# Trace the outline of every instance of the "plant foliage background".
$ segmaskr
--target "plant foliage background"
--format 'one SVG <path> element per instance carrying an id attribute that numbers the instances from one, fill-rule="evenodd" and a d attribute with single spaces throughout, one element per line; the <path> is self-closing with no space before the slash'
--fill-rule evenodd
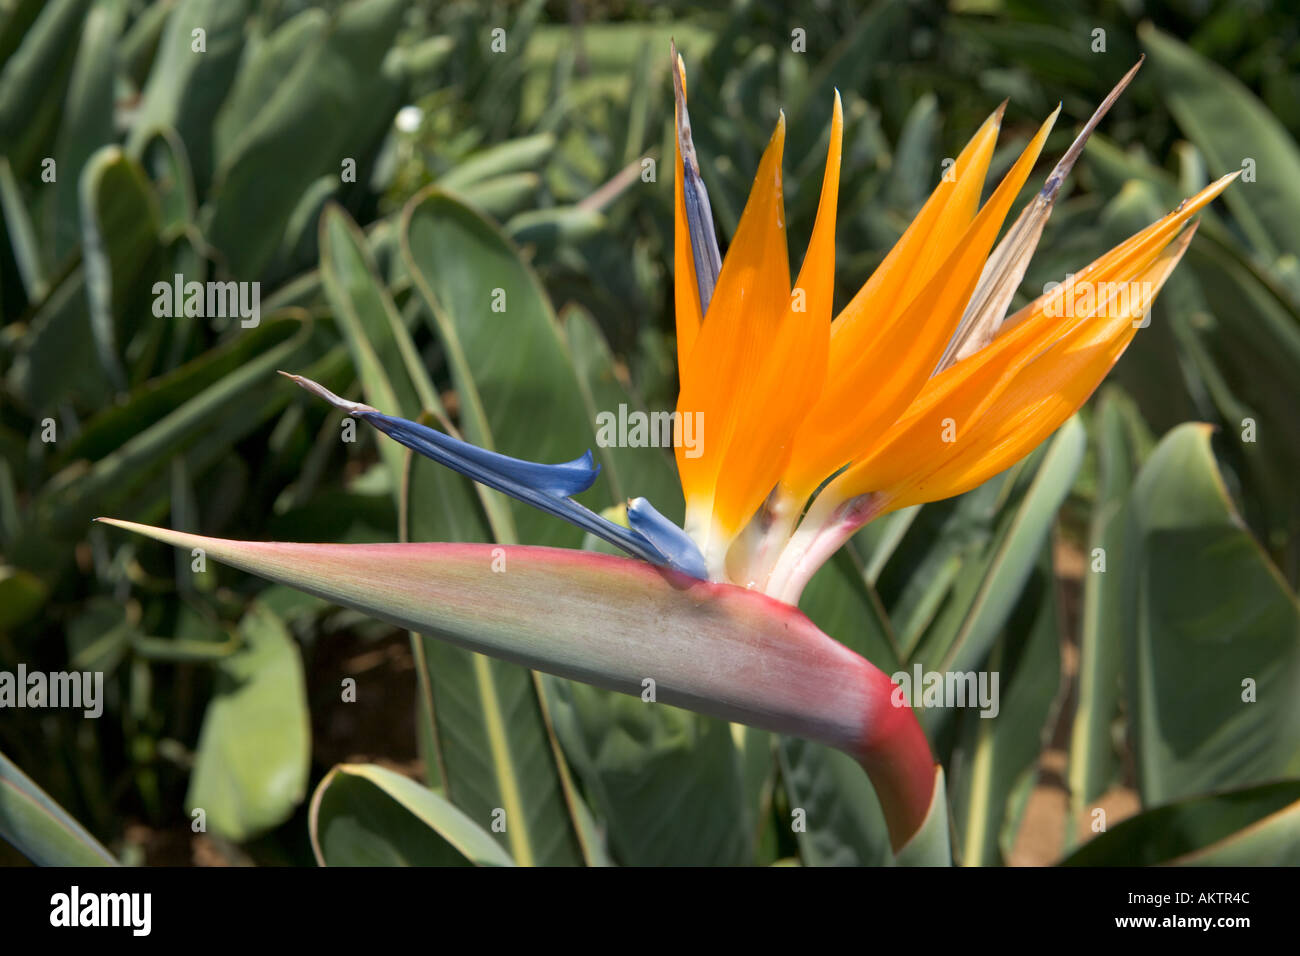
<path id="1" fill-rule="evenodd" d="M 1300 862 L 1300 415 L 1300 23 L 1284 2 L 877 2 L 870 4 L 501 3 L 245 0 L 3 0 L 0 24 L 0 670 L 102 670 L 107 704 L 98 721 L 66 711 L 2 710 L 0 718 L 0 860 L 208 863 L 883 863 L 891 860 L 876 797 L 856 764 L 826 749 L 537 675 L 392 629 L 286 589 L 90 524 L 100 513 L 226 537 L 315 541 L 502 540 L 581 546 L 574 529 L 510 506 L 489 515 L 465 482 L 360 430 L 344 443 L 341 416 L 274 373 L 296 370 L 349 397 L 384 393 L 388 411 L 445 422 L 512 455 L 559 461 L 592 446 L 605 468 L 587 503 L 599 509 L 637 493 L 680 513 L 670 459 L 657 449 L 596 449 L 596 410 L 673 405 L 676 388 L 672 330 L 670 37 L 688 61 L 695 134 L 722 239 L 731 235 L 778 108 L 788 115 L 786 202 L 792 249 L 803 249 L 817 201 L 832 89 L 843 94 L 846 120 L 837 269 L 840 303 L 867 278 L 978 122 L 1009 96 L 999 171 L 1058 100 L 1065 110 L 1047 151 L 1053 158 L 1141 51 L 1148 63 L 1087 148 L 1025 281 L 1024 298 L 1100 254 L 1215 177 L 1250 162 L 1252 171 L 1217 203 L 1132 348 L 1088 407 L 1025 463 L 961 498 L 898 514 L 867 528 L 812 583 L 801 606 L 820 626 L 886 670 L 998 670 L 1001 712 L 921 712 L 947 776 L 958 862 Z M 154 316 L 152 287 L 176 276 L 261 283 L 261 322 Z M 483 288 L 506 289 L 507 313 L 486 311 Z M 508 808 L 509 831 L 491 832 L 493 809 Z"/>

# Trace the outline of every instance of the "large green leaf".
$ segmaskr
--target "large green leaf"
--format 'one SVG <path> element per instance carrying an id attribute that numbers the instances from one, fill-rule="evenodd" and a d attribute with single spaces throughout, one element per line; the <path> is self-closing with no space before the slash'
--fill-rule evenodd
<path id="1" fill-rule="evenodd" d="M 421 682 L 421 709 L 432 720 L 430 737 L 438 779 L 453 802 L 485 827 L 498 809 L 506 813 L 507 828 L 493 833 L 520 864 L 567 864 L 581 861 L 564 778 L 533 676 L 526 669 L 413 634 Z M 321 222 L 321 273 L 327 294 L 344 331 L 369 402 L 395 413 L 417 418 L 425 409 L 447 419 L 388 292 L 380 285 L 361 234 L 340 209 L 330 207 Z M 425 460 L 412 457 L 396 443 L 381 439 L 380 451 L 389 465 L 404 513 L 402 535 L 407 540 L 486 540 L 487 529 L 470 486 L 462 478 Z"/>
<path id="2" fill-rule="evenodd" d="M 220 663 L 216 692 L 205 714 L 186 800 L 188 810 L 203 809 L 209 830 L 237 842 L 248 839 L 287 820 L 306 795 L 310 757 L 310 730 L 303 669 L 298 649 L 281 621 L 270 611 L 254 603 L 239 625 L 243 647 Z"/>
<path id="3" fill-rule="evenodd" d="M 345 764 L 334 767 L 320 783 L 311 801 L 310 828 L 313 850 L 321 866 L 357 866 L 402 865 L 421 866 L 474 865 L 509 866 L 514 864 L 489 832 L 440 795 L 399 774 L 378 766 Z"/>
<path id="4" fill-rule="evenodd" d="M 0 139 L 17 175 L 25 174 L 29 165 L 43 157 L 42 151 L 54 134 L 78 46 L 77 40 L 91 0 L 52 0 L 45 5 L 0 73 Z"/>
<path id="5" fill-rule="evenodd" d="M 0 837 L 12 844 L 36 864 L 50 866 L 95 866 L 116 865 L 116 861 L 108 851 L 4 755 L 0 753 Z"/>
<path id="6" fill-rule="evenodd" d="M 869 660 L 883 671 L 892 674 L 898 671 L 902 660 L 890 622 L 872 585 L 865 581 L 848 550 L 836 555 L 815 573 L 800 598 L 799 607 L 823 630 Z"/>
<path id="7" fill-rule="evenodd" d="M 739 865 L 751 863 L 755 855 L 753 820 L 746 811 L 738 753 L 727 724 L 656 702 L 609 693 L 586 685 L 547 678 L 548 692 L 557 732 L 576 773 L 584 781 L 593 809 L 606 826 L 613 859 L 624 865 Z"/>
<path id="8" fill-rule="evenodd" d="M 1296 866 L 1300 861 L 1300 781 L 1290 780 L 1241 789 L 1197 796 L 1145 811 L 1106 830 L 1063 861 L 1064 865 L 1121 866 L 1171 864 Z"/>
<path id="9" fill-rule="evenodd" d="M 1287 130 L 1235 76 L 1178 41 L 1146 23 L 1138 32 L 1151 57 L 1151 70 L 1170 109 L 1189 138 L 1203 153 L 1214 176 L 1242 168 L 1247 159 L 1254 161 L 1254 181 L 1240 182 L 1223 197 L 1254 246 L 1274 258 L 1300 249 L 1300 150 Z"/>
<path id="10" fill-rule="evenodd" d="M 3 214 L 6 233 L 20 278 L 29 301 L 36 302 L 43 300 L 48 292 L 45 261 L 27 203 L 17 183 L 8 156 L 0 156 L 0 210 Z"/>
<path id="11" fill-rule="evenodd" d="M 307 8 L 287 19 L 268 36 L 250 34 L 245 44 L 242 63 L 226 97 L 215 116 L 212 129 L 214 162 L 217 167 L 224 167 L 234 154 L 240 140 L 255 123 L 259 114 L 272 101 L 280 86 L 303 58 L 323 42 L 329 25 L 329 15 L 319 8 Z"/>
<path id="12" fill-rule="evenodd" d="M 93 153 L 114 140 L 113 116 L 116 73 L 116 49 L 126 12 L 125 0 L 96 0 L 86 16 L 64 106 L 55 152 L 57 168 L 64 186 L 55 190 L 52 201 L 47 203 L 47 244 L 52 262 L 59 262 L 80 240 L 80 219 L 76 184 L 84 166 Z"/>
<path id="13" fill-rule="evenodd" d="M 7 389 L 32 411 L 51 411 L 58 402 L 74 398 L 87 404 L 106 403 L 111 395 L 111 387 L 107 375 L 99 361 L 90 325 L 84 267 L 78 267 L 54 287 L 41 303 L 17 348 L 7 374 Z M 60 373 L 67 367 L 76 367 L 80 373 L 74 377 Z"/>
<path id="14" fill-rule="evenodd" d="M 275 377 L 275 370 L 287 364 L 310 361 L 318 352 L 311 346 L 309 326 L 290 320 L 281 320 L 296 333 L 279 340 L 269 329 L 265 331 L 269 348 L 215 381 L 94 461 L 88 469 L 72 467 L 43 487 L 30 515 L 32 529 L 53 527 L 59 534 L 81 534 L 85 523 L 100 510 L 114 509 L 160 471 L 165 471 L 169 457 L 184 449 L 203 444 L 221 456 L 230 446 L 221 447 L 214 432 L 204 433 L 203 428 L 228 427 L 238 434 L 252 430 L 276 403 L 283 403 L 291 393 L 292 386 Z M 263 325 L 277 321 L 274 317 L 264 317 Z"/>
<path id="15" fill-rule="evenodd" d="M 174 7 L 162 33 L 157 53 L 126 145 L 136 156 L 159 127 L 175 128 L 184 144 L 199 191 L 205 191 L 213 175 L 213 119 L 226 96 L 239 66 L 244 44 L 244 26 L 249 7 L 248 0 L 180 0 Z M 196 31 L 202 31 L 203 52 L 195 52 L 199 41 Z"/>
<path id="16" fill-rule="evenodd" d="M 1037 569 L 984 665 L 989 701 L 969 702 L 956 716 L 957 751 L 962 758 L 952 762 L 949 792 L 957 843 L 956 856 L 963 865 L 996 865 L 1003 862 L 1003 847 L 1012 843 L 1021 818 L 1012 804 L 1017 789 L 1033 781 L 1040 753 L 1051 728 L 1051 718 L 1060 683 L 1060 626 L 1053 570 L 1047 547 L 1042 547 Z"/>
<path id="17" fill-rule="evenodd" d="M 617 417 L 621 405 L 631 411 L 644 411 L 644 407 L 622 378 L 608 344 L 592 316 L 580 307 L 570 306 L 561 316 L 565 339 L 585 405 L 588 422 L 597 423 L 602 412 Z M 671 458 L 671 449 L 629 447 L 619 442 L 608 444 L 597 441 L 594 451 L 608 480 L 611 500 L 616 503 L 637 496 L 647 497 L 669 520 L 680 521 L 684 511 L 682 497 Z"/>
<path id="18" fill-rule="evenodd" d="M 160 222 L 158 204 L 140 165 L 114 145 L 103 147 L 87 160 L 79 184 L 86 289 L 90 312 L 90 326 L 100 362 L 111 381 L 121 390 L 128 384 L 122 356 L 131 337 L 141 324 L 140 316 L 149 314 L 139 307 L 143 290 L 139 286 L 158 251 Z"/>
<path id="19" fill-rule="evenodd" d="M 1208 427 L 1190 424 L 1175 429 L 1161 441 L 1143 467 L 1133 491 L 1125 551 L 1126 686 L 1130 733 L 1135 751 L 1139 788 L 1145 805 L 1152 806 L 1226 786 L 1268 781 L 1300 773 L 1300 697 L 1294 692 L 1300 677 L 1300 609 L 1296 597 L 1242 524 L 1228 496 L 1212 454 Z"/>
<path id="20" fill-rule="evenodd" d="M 1126 523 L 1124 506 L 1149 438 L 1134 431 L 1144 429 L 1130 400 L 1116 389 L 1104 393 L 1094 420 L 1097 448 L 1098 476 L 1086 554 L 1079 639 L 1079 663 L 1075 713 L 1071 729 L 1068 775 L 1072 814 L 1076 817 L 1111 785 L 1117 763 L 1112 726 L 1118 715 L 1123 652 L 1123 585 L 1126 568 L 1123 552 Z"/>
<path id="21" fill-rule="evenodd" d="M 269 264 L 279 248 L 287 225 L 303 193 L 324 174 L 342 175 L 344 159 L 355 160 L 358 181 L 365 182 L 364 162 L 372 150 L 373 134 L 369 128 L 389 120 L 399 83 L 382 68 L 406 5 L 398 0 L 345 3 L 331 19 L 323 39 L 317 39 L 309 29 L 300 39 L 306 51 L 298 57 L 286 56 L 293 64 L 274 86 L 270 97 L 229 143 L 214 177 L 212 217 L 208 228 L 210 241 L 224 253 L 231 273 L 241 278 L 253 278 Z M 235 108 L 245 114 L 248 95 L 245 87 Z M 222 126 L 230 133 L 230 120 Z"/>
<path id="22" fill-rule="evenodd" d="M 780 740 L 779 751 L 782 780 L 790 804 L 792 819 L 784 822 L 793 827 L 802 860 L 806 865 L 855 866 L 886 865 L 893 861 L 885 819 L 869 778 L 858 763 L 842 752 L 813 742 L 787 737 Z"/>
<path id="23" fill-rule="evenodd" d="M 441 339 L 461 404 L 461 425 L 468 440 L 510 455 L 536 461 L 568 461 L 593 446 L 593 429 L 574 367 L 568 356 L 559 326 L 538 280 L 498 230 L 478 213 L 446 193 L 431 189 L 416 197 L 405 209 L 402 233 L 403 258 L 426 305 L 426 315 Z M 577 546 L 582 533 L 560 521 L 518 502 L 510 503 L 521 542 Z M 608 485 L 602 477 L 588 494 L 601 502 L 609 501 Z"/>

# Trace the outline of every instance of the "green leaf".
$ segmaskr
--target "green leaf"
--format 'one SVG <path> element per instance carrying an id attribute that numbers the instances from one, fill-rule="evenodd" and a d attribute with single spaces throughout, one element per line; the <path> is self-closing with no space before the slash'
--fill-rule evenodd
<path id="1" fill-rule="evenodd" d="M 952 781 L 949 792 L 957 844 L 956 855 L 963 865 L 997 865 L 1003 862 L 1002 845 L 1012 843 L 1021 820 L 1011 806 L 1013 795 L 1026 776 L 1036 773 L 1038 757 L 1051 731 L 1051 719 L 1061 679 L 1060 626 L 1053 570 L 1048 547 L 1042 547 L 1037 569 L 984 665 L 991 703 L 969 701 L 956 717 L 957 751 L 963 758 L 952 762 Z M 990 683 L 997 674 L 997 686 Z"/>
<path id="2" fill-rule="evenodd" d="M 873 587 L 864 580 L 850 553 L 846 550 L 838 553 L 815 573 L 800 598 L 800 607 L 820 629 L 831 635 L 887 673 L 892 674 L 899 670 L 901 659 L 889 620 Z"/>
<path id="3" fill-rule="evenodd" d="M 1212 173 L 1216 176 L 1242 167 L 1246 159 L 1254 160 L 1254 181 L 1238 181 L 1223 197 L 1254 247 L 1273 258 L 1300 250 L 1300 150 L 1287 130 L 1236 77 L 1175 39 L 1146 24 L 1139 29 L 1139 36 L 1151 56 L 1151 70 L 1169 107 L 1186 135 L 1202 152 Z"/>
<path id="4" fill-rule="evenodd" d="M 77 40 L 91 0 L 52 0 L 47 2 L 0 73 L 0 140 L 16 174 L 23 177 L 31 164 L 49 153 L 43 152 L 54 135 L 78 44 Z"/>
<path id="5" fill-rule="evenodd" d="M 1080 466 L 1087 437 L 1077 418 L 1070 419 L 1036 455 L 1022 463 L 1001 491 L 1005 502 L 999 510 L 994 534 L 980 558 L 964 564 L 954 583 L 954 590 L 935 623 L 926 633 L 919 652 L 908 663 L 922 662 L 926 670 L 945 672 L 975 671 L 981 666 L 1010 615 L 1048 537 Z M 951 715 L 945 710 L 928 709 L 922 713 L 922 724 L 932 731 L 945 725 Z"/>
<path id="6" fill-rule="evenodd" d="M 281 86 L 303 58 L 313 53 L 324 41 L 329 25 L 329 15 L 323 10 L 309 7 L 287 19 L 268 36 L 250 35 L 244 45 L 243 60 L 227 95 L 214 118 L 212 132 L 214 161 L 217 168 L 226 167 L 240 140 L 255 123 L 259 115 L 272 101 Z"/>
<path id="7" fill-rule="evenodd" d="M 525 211 L 513 216 L 505 226 L 513 241 L 526 246 L 543 249 L 553 249 L 595 238 L 609 229 L 608 223 L 603 214 L 598 211 L 577 206 L 567 206 Z"/>
<path id="8" fill-rule="evenodd" d="M 319 784 L 312 798 L 309 823 L 313 850 L 321 866 L 372 866 L 389 865 L 425 866 L 472 865 L 510 866 L 515 864 L 488 832 L 438 794 L 390 770 L 373 765 L 345 764 L 334 767 Z"/>
<path id="9" fill-rule="evenodd" d="M 129 650 L 138 634 L 139 607 L 133 602 L 124 602 L 112 598 L 96 596 L 87 601 L 78 615 L 68 623 L 66 634 L 68 661 L 73 670 L 111 674 Z"/>
<path id="10" fill-rule="evenodd" d="M 4 755 L 0 753 L 0 835 L 36 864 L 46 866 L 114 866 L 116 861 L 109 852 Z"/>
<path id="11" fill-rule="evenodd" d="M 161 36 L 155 58 L 127 144 L 128 150 L 138 157 L 148 138 L 160 127 L 176 129 L 183 141 L 198 188 L 205 192 L 213 174 L 213 119 L 227 94 L 238 69 L 245 42 L 244 25 L 249 9 L 248 0 L 180 0 L 174 7 Z M 195 52 L 196 30 L 203 30 L 204 52 Z"/>
<path id="12" fill-rule="evenodd" d="M 728 724 L 652 701 L 611 694 L 589 686 L 550 678 L 546 680 L 556 731 L 591 800 L 592 808 L 605 825 L 613 858 L 623 865 L 745 865 L 755 860 L 754 823 L 746 809 L 739 758 Z"/>
<path id="13" fill-rule="evenodd" d="M 458 163 L 456 167 L 438 180 L 438 186 L 446 190 L 456 192 L 463 191 L 465 187 L 510 173 L 534 170 L 545 162 L 555 147 L 555 137 L 548 132 L 496 144 L 470 156 Z"/>
<path id="14" fill-rule="evenodd" d="M 1132 494 L 1124 570 L 1127 661 L 1124 676 L 1139 788 L 1146 807 L 1226 786 L 1262 782 L 1300 773 L 1300 697 L 1294 692 L 1300 677 L 1300 603 L 1242 523 L 1227 494 L 1212 455 L 1209 428 L 1188 423 L 1164 437 L 1141 470 Z"/>
<path id="15" fill-rule="evenodd" d="M 895 853 L 895 862 L 901 866 L 913 866 L 944 867 L 952 865 L 952 856 L 949 811 L 947 802 L 944 769 L 936 764 L 934 771 L 935 783 L 931 804 L 923 823 L 914 836 Z"/>
<path id="16" fill-rule="evenodd" d="M 892 864 L 893 860 L 885 819 L 874 790 L 864 769 L 849 756 L 826 746 L 790 737 L 781 738 L 778 750 L 782 776 L 792 813 L 801 813 L 794 831 L 803 864 L 819 866 L 878 866 Z M 796 821 L 792 819 L 786 823 L 793 827 Z"/>
<path id="17" fill-rule="evenodd" d="M 1085 558 L 1082 613 L 1080 622 L 1078 680 L 1067 771 L 1073 816 L 1077 819 L 1085 807 L 1109 788 L 1116 772 L 1117 760 L 1111 727 L 1119 712 L 1120 677 L 1123 666 L 1123 589 L 1126 566 L 1123 551 L 1127 521 L 1124 506 L 1145 449 L 1137 445 L 1133 432 L 1144 427 L 1132 402 L 1121 392 L 1113 388 L 1103 394 L 1094 419 L 1097 445 L 1098 481 Z"/>
<path id="18" fill-rule="evenodd" d="M 324 174 L 342 175 L 344 159 L 356 161 L 358 182 L 366 181 L 360 164 L 367 158 L 379 131 L 368 128 L 391 119 L 388 102 L 396 98 L 398 81 L 382 68 L 406 5 L 398 0 L 345 3 L 331 19 L 323 40 L 316 40 L 308 27 L 285 51 L 283 60 L 273 52 L 274 63 L 287 65 L 298 43 L 306 49 L 274 86 L 272 94 L 246 124 L 229 120 L 224 128 L 233 135 L 214 177 L 212 217 L 208 227 L 209 240 L 225 254 L 230 271 L 239 278 L 251 278 L 261 273 L 280 249 L 287 225 L 303 193 Z M 246 116 L 248 92 L 241 88 L 241 106 L 231 108 Z M 249 81 L 259 88 L 267 79 Z"/>
<path id="19" fill-rule="evenodd" d="M 502 219 L 522 209 L 533 206 L 542 182 L 536 173 L 525 172 L 508 174 L 470 184 L 456 191 L 457 195 L 486 214 L 495 218 Z"/>
<path id="20" fill-rule="evenodd" d="M 287 820 L 305 797 L 310 760 L 310 732 L 303 668 L 297 647 L 281 621 L 266 609 L 255 603 L 239 624 L 244 647 L 221 662 L 216 692 L 205 713 L 186 801 L 188 811 L 203 809 L 210 830 L 230 840 L 245 841 Z"/>
<path id="21" fill-rule="evenodd" d="M 0 564 L 0 631 L 12 629 L 34 617 L 44 605 L 48 597 L 48 587 L 37 577 L 22 569 Z"/>
<path id="22" fill-rule="evenodd" d="M 450 800 L 486 827 L 498 807 L 506 812 L 507 828 L 495 835 L 520 864 L 572 864 L 581 859 L 560 767 L 533 676 L 525 669 L 413 634 L 421 673 L 422 709 L 431 717 L 438 776 Z M 387 291 L 380 285 L 360 233 L 341 210 L 331 206 L 321 221 L 321 272 L 326 291 L 345 332 L 370 403 L 415 418 L 426 408 L 447 419 Z M 451 471 L 409 454 L 395 443 L 383 440 L 379 448 L 394 476 L 405 518 L 402 537 L 417 540 L 484 540 L 486 533 L 470 485 Z"/>
<path id="23" fill-rule="evenodd" d="M 343 334 L 369 402 L 390 414 L 416 418 L 424 409 L 442 414 L 442 406 L 388 292 L 378 281 L 376 268 L 358 228 L 341 208 L 331 203 L 320 220 L 321 277 L 325 292 Z M 379 443 L 380 454 L 395 480 L 404 472 L 407 452 L 394 442 Z"/>
<path id="24" fill-rule="evenodd" d="M 1163 864 L 1234 866 L 1247 865 L 1296 866 L 1300 861 L 1300 781 L 1289 780 L 1219 793 L 1200 795 L 1145 811 L 1106 830 L 1062 862 L 1068 866 L 1147 866 Z"/>
<path id="25" fill-rule="evenodd" d="M 498 230 L 472 209 L 445 193 L 430 189 L 414 198 L 403 213 L 402 254 L 443 345 L 461 404 L 461 423 L 467 440 L 509 455 L 535 461 L 568 461 L 592 446 L 592 421 L 588 418 L 580 386 L 554 314 L 537 279 Z M 520 542 L 575 546 L 582 540 L 580 531 L 519 502 L 510 503 Z M 588 495 L 601 502 L 610 501 L 607 481 L 601 477 Z"/>
<path id="26" fill-rule="evenodd" d="M 604 413 L 605 421 L 617 420 L 621 405 L 629 411 L 645 411 L 644 405 L 625 382 L 603 333 L 589 312 L 574 304 L 563 311 L 561 321 L 569 355 L 577 375 L 579 389 L 586 409 L 586 419 L 599 430 Z M 611 503 L 617 503 L 636 496 L 645 496 L 669 519 L 680 522 L 684 508 L 670 449 L 629 447 L 617 441 L 601 441 L 598 434 L 594 450 L 604 475 L 608 477 Z"/>
<path id="27" fill-rule="evenodd" d="M 134 389 L 121 404 L 105 408 L 84 423 L 81 432 L 60 448 L 55 467 L 62 468 L 79 459 L 97 460 L 108 455 L 226 377 L 236 372 L 260 355 L 291 339 L 303 331 L 302 323 L 283 317 L 264 316 L 258 327 L 214 347 L 172 372 L 143 384 Z"/>
<path id="28" fill-rule="evenodd" d="M 63 107 L 61 124 L 54 155 L 62 188 L 57 188 L 47 206 L 47 244 L 50 262 L 59 262 L 79 243 L 81 226 L 77 190 L 73 188 L 92 154 L 115 139 L 114 120 L 114 96 L 117 66 L 116 50 L 126 13 L 124 0 L 96 0 L 87 14 Z"/>
<path id="29" fill-rule="evenodd" d="M 310 341 L 311 327 L 283 318 L 279 321 L 297 333 L 277 342 L 275 333 L 265 328 L 257 330 L 267 336 L 269 348 L 214 381 L 187 401 L 167 410 L 166 414 L 96 460 L 88 469 L 69 468 L 63 476 L 44 485 L 34 507 L 30 527 L 46 534 L 51 527 L 61 535 L 80 535 L 95 511 L 115 508 L 160 472 L 165 483 L 167 459 L 180 451 L 206 445 L 219 456 L 227 453 L 229 445 L 220 444 L 216 435 L 203 429 L 220 425 L 240 434 L 253 430 L 275 404 L 285 402 L 293 387 L 275 377 L 274 370 L 287 364 L 308 361 L 314 350 Z M 270 316 L 262 318 L 264 328 L 277 320 Z M 150 401 L 149 415 L 156 414 L 160 407 Z M 193 383 L 175 386 L 178 393 L 188 390 Z M 124 410 L 121 425 L 131 420 Z M 201 382 L 208 376 L 194 370 Z"/>
<path id="30" fill-rule="evenodd" d="M 159 197 L 162 229 L 167 230 L 179 229 L 192 225 L 196 216 L 196 200 L 193 179 L 184 145 L 176 131 L 168 127 L 161 127 L 143 145 L 141 162 L 150 174 L 151 181 Z"/>
<path id="31" fill-rule="evenodd" d="M 15 179 L 7 156 L 0 156 L 0 208 L 3 212 L 5 225 L 15 261 L 28 301 L 38 302 L 44 299 L 48 291 L 44 260 L 27 205 Z"/>
<path id="32" fill-rule="evenodd" d="M 141 323 L 137 317 L 143 311 L 128 309 L 141 281 L 158 249 L 160 224 L 157 200 L 141 167 L 114 145 L 102 148 L 87 161 L 79 183 L 86 287 L 90 310 L 90 325 L 100 363 L 115 386 L 123 390 L 128 383 L 121 359 L 128 341 Z"/>

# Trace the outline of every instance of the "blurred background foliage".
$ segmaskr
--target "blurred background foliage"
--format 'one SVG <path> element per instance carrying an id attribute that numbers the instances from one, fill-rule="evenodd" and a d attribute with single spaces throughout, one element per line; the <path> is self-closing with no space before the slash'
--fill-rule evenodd
<path id="1" fill-rule="evenodd" d="M 787 112 L 786 217 L 796 269 L 815 213 L 833 89 L 842 92 L 846 120 L 837 259 L 838 305 L 871 273 L 972 131 L 1008 97 L 997 175 L 1058 101 L 1064 110 L 1046 151 L 1052 160 L 1140 52 L 1148 62 L 1091 142 L 1046 230 L 1019 301 L 1088 262 L 1218 175 L 1248 165 L 1249 174 L 1216 203 L 1144 330 L 1093 403 L 1026 462 L 961 498 L 900 513 L 867 528 L 812 583 L 801 606 L 826 630 L 885 669 L 998 670 L 1002 697 L 999 717 L 931 710 L 921 716 L 947 771 L 958 862 L 1300 862 L 1300 495 L 1300 261 L 1300 23 L 1286 2 L 908 2 L 776 4 L 221 0 L 0 0 L 0 668 L 104 671 L 107 706 L 97 722 L 61 710 L 0 713 L 0 820 L 0 860 L 170 862 L 886 863 L 891 855 L 868 779 L 841 754 L 487 661 L 89 523 L 99 513 L 227 537 L 301 540 L 492 539 L 579 546 L 573 530 L 507 506 L 362 431 L 344 443 L 341 416 L 274 375 L 286 368 L 409 417 L 427 416 L 514 455 L 559 460 L 592 445 L 596 410 L 674 405 L 670 37 L 686 58 L 695 136 L 724 248 L 779 109 Z M 260 283 L 261 319 L 155 316 L 153 286 L 175 277 Z M 639 493 L 681 517 L 670 458 L 652 449 L 598 449 L 606 471 L 587 503 L 596 509 Z M 507 288 L 509 311 L 490 318 L 476 288 Z M 491 810 L 505 805 L 517 825 L 491 833 Z"/>

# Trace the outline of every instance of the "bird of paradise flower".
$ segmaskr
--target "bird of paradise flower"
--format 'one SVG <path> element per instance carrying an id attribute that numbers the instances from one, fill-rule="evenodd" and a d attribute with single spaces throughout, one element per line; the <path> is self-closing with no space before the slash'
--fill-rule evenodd
<path id="1" fill-rule="evenodd" d="M 930 859 L 948 852 L 942 776 L 912 710 L 896 704 L 890 677 L 819 630 L 795 608 L 810 576 L 865 523 L 899 508 L 962 494 L 1027 456 L 1083 404 L 1124 351 L 1196 231 L 1188 221 L 1235 178 L 1227 175 L 1015 313 L 1007 314 L 1066 177 L 1096 125 L 1138 71 L 1141 61 L 1120 80 L 995 247 L 1004 220 L 1031 172 L 1060 109 L 1048 117 L 984 203 L 980 203 L 1005 104 L 984 122 L 884 260 L 843 310 L 832 319 L 836 219 L 843 119 L 836 93 L 819 207 L 800 273 L 790 282 L 782 193 L 783 115 L 761 158 L 750 195 L 725 257 L 721 255 L 691 132 L 684 63 L 672 50 L 676 129 L 674 261 L 680 416 L 695 415 L 708 426 L 702 450 L 677 446 L 677 465 L 687 508 L 679 528 L 641 497 L 628 502 L 624 525 L 573 501 L 599 474 L 590 453 L 558 466 L 523 461 L 472 446 L 445 433 L 339 397 L 313 381 L 291 374 L 295 382 L 424 456 L 602 537 L 640 560 L 562 549 L 510 546 L 509 574 L 487 573 L 497 546 L 474 544 L 327 545 L 225 541 L 112 519 L 98 519 L 183 548 L 201 547 L 215 559 L 479 652 L 633 695 L 653 676 L 660 701 L 841 748 L 862 763 L 876 788 L 896 852 L 931 844 Z M 1084 285 L 1107 294 L 1074 295 Z"/>

